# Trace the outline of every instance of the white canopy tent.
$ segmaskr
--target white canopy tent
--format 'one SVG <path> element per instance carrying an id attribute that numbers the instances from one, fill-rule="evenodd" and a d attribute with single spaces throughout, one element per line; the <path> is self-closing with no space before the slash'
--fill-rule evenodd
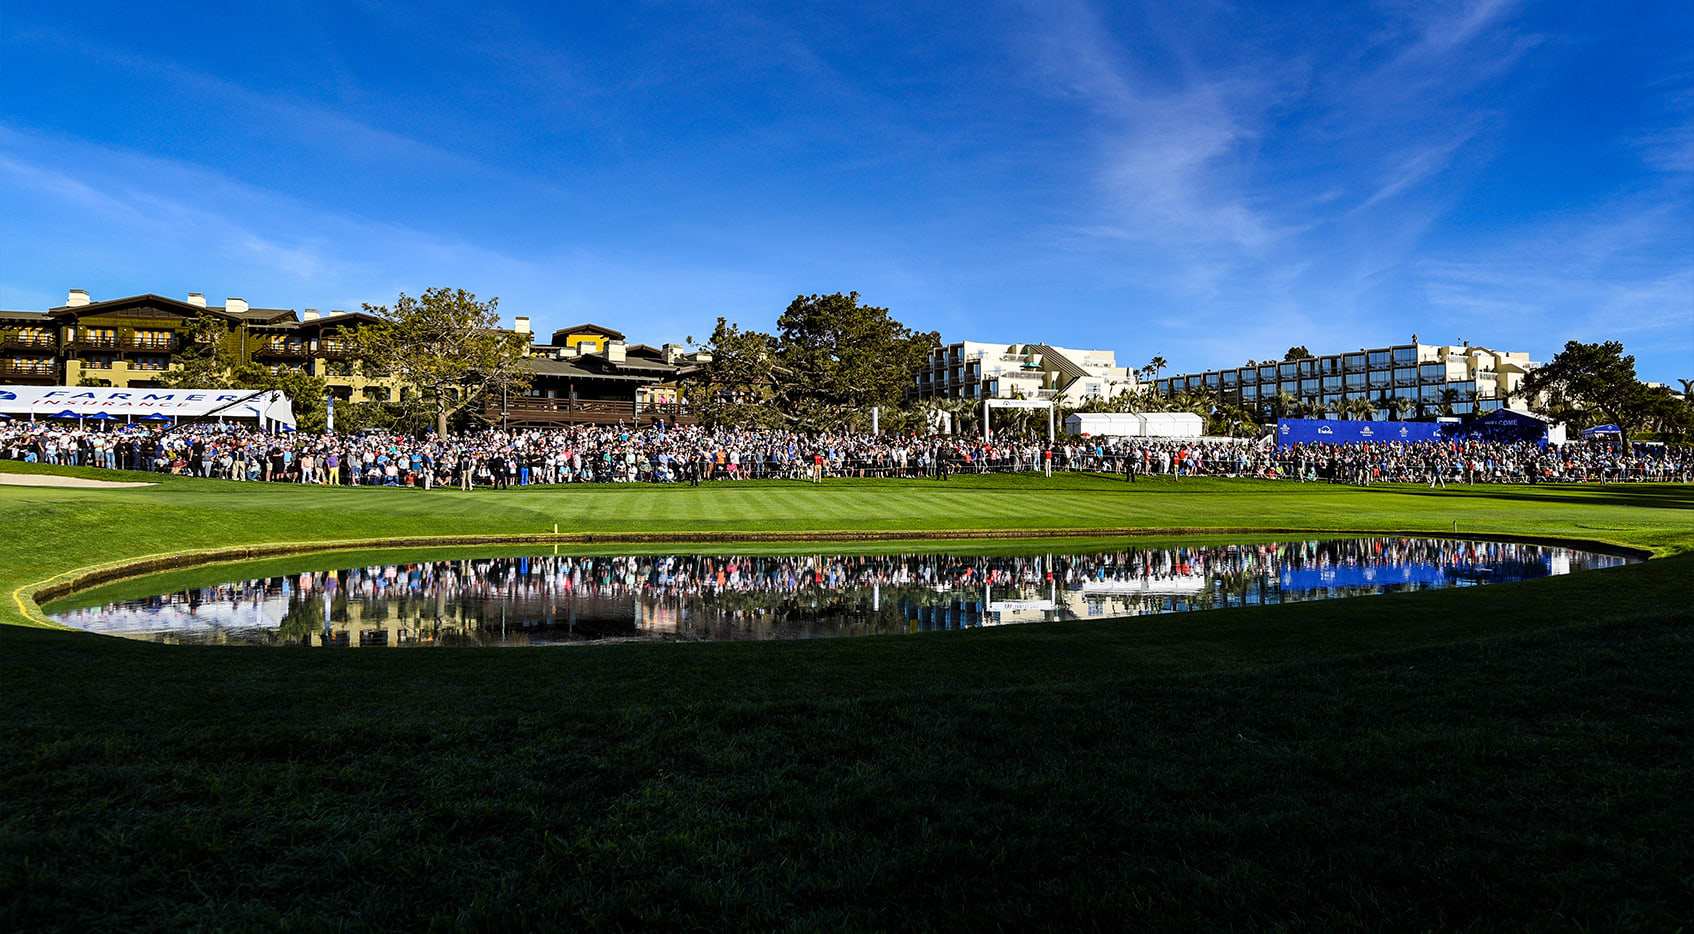
<path id="1" fill-rule="evenodd" d="M 1075 413 L 1065 419 L 1065 429 L 1068 434 L 1113 437 L 1181 438 L 1198 438 L 1203 435 L 1204 421 L 1199 415 L 1187 412 L 1156 412 L 1152 413 Z"/>
<path id="2" fill-rule="evenodd" d="M 179 419 L 220 419 L 248 423 L 263 430 L 293 429 L 297 426 L 289 398 L 278 390 L 155 389 L 0 385 L 0 413 L 17 418 L 109 418 L 128 422 L 161 415 Z"/>

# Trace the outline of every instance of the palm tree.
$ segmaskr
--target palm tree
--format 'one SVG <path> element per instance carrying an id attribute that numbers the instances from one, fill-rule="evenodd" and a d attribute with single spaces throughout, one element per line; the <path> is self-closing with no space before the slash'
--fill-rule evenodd
<path id="1" fill-rule="evenodd" d="M 1363 420 L 1368 420 L 1374 409 L 1368 399 L 1353 397 L 1341 402 L 1338 412 L 1348 419 Z"/>
<path id="2" fill-rule="evenodd" d="M 1407 414 L 1416 409 L 1417 403 L 1411 399 L 1403 396 L 1399 396 L 1392 399 L 1387 403 L 1387 407 L 1395 420 L 1403 420 Z"/>
<path id="3" fill-rule="evenodd" d="M 1289 392 L 1279 391 L 1276 396 L 1268 400 L 1273 416 L 1278 418 L 1290 417 L 1299 400 Z"/>

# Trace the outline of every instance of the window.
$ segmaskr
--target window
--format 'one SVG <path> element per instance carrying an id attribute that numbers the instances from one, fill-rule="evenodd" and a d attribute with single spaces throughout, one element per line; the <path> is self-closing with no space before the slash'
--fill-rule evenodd
<path id="1" fill-rule="evenodd" d="M 1319 361 L 1319 372 L 1323 374 L 1341 373 L 1341 358 L 1334 356 L 1321 358 Z"/>
<path id="2" fill-rule="evenodd" d="M 1366 366 L 1366 355 L 1362 353 L 1345 355 L 1343 359 L 1343 366 L 1346 371 L 1362 371 Z"/>
<path id="3" fill-rule="evenodd" d="M 1326 392 L 1332 392 L 1341 390 L 1343 385 L 1342 377 L 1338 375 L 1326 375 L 1321 378 L 1322 389 Z"/>
<path id="4" fill-rule="evenodd" d="M 1393 362 L 1397 365 L 1409 365 L 1417 363 L 1417 351 L 1415 346 L 1393 347 L 1392 352 Z"/>
<path id="5" fill-rule="evenodd" d="M 1278 374 L 1281 378 L 1285 379 L 1298 376 L 1299 372 L 1299 368 L 1297 363 L 1283 363 L 1278 368 L 1279 372 Z"/>
<path id="6" fill-rule="evenodd" d="M 1345 387 L 1350 390 L 1361 390 L 1365 388 L 1367 384 L 1367 379 L 1365 374 L 1361 372 L 1349 373 L 1345 375 Z"/>
<path id="7" fill-rule="evenodd" d="M 1370 369 L 1386 368 L 1391 365 L 1391 354 L 1387 351 L 1372 351 L 1367 354 L 1368 365 Z"/>
<path id="8" fill-rule="evenodd" d="M 1303 396 L 1314 395 L 1318 393 L 1320 388 L 1318 379 L 1314 378 L 1303 379 L 1299 383 L 1299 394 Z"/>

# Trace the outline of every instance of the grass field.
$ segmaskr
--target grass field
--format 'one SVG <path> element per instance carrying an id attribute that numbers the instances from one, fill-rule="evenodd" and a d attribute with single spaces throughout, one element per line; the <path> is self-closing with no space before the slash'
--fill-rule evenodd
<path id="1" fill-rule="evenodd" d="M 791 928 L 1270 927 L 1678 929 L 1694 916 L 1694 613 L 1694 491 L 1687 487 L 1358 489 L 1232 481 L 1124 483 L 1106 478 L 998 478 L 654 489 L 619 486 L 486 492 L 306 489 L 181 480 L 129 491 L 0 487 L 0 620 L 0 675 L 7 714 L 0 728 L 0 922 L 7 930 L 301 926 L 405 928 L 628 927 Z M 40 582 L 115 560 L 233 545 L 552 532 L 871 532 L 938 537 L 961 531 L 1143 529 L 1461 532 L 1611 543 L 1660 556 L 1641 565 L 1521 584 L 1158 618 L 795 644 L 622 646 L 562 651 L 293 652 L 159 646 L 42 629 L 28 596 Z"/>

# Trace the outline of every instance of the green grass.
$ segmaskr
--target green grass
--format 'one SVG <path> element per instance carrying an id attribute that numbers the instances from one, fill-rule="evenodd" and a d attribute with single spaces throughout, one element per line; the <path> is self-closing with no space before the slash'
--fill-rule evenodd
<path id="1" fill-rule="evenodd" d="M 578 650 L 335 652 L 163 646 L 35 628 L 34 605 L 6 606 L 1 630 L 0 925 L 9 930 L 292 926 L 497 929 L 569 926 L 759 928 L 1283 927 L 1676 929 L 1694 915 L 1694 626 L 1694 492 L 1687 487 L 1368 489 L 1230 482 L 1138 483 L 1072 476 L 655 489 L 624 486 L 490 492 L 295 489 L 173 479 L 149 489 L 85 491 L 0 487 L 0 587 L 9 596 L 80 567 L 233 544 L 551 532 L 864 531 L 928 536 L 987 529 L 1160 529 L 1452 532 L 1603 542 L 1659 554 L 1644 564 L 1534 582 L 1156 618 L 807 643 L 623 646 Z"/>

